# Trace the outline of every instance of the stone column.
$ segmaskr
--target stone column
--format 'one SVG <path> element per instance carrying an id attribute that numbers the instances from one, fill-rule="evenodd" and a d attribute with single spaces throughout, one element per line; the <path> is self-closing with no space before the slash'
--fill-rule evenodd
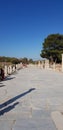
<path id="1" fill-rule="evenodd" d="M 49 67 L 49 60 L 45 60 L 45 69 L 48 69 Z"/>
<path id="2" fill-rule="evenodd" d="M 42 67 L 44 70 L 45 66 L 45 61 L 43 59 L 42 63 Z"/>
<path id="3" fill-rule="evenodd" d="M 12 72 L 12 66 L 10 64 L 10 75 Z"/>
<path id="4" fill-rule="evenodd" d="M 23 65 L 21 61 L 20 66 L 20 68 L 23 68 Z"/>
<path id="5" fill-rule="evenodd" d="M 41 65 L 39 60 L 38 65 L 39 68 Z"/>
<path id="6" fill-rule="evenodd" d="M 62 73 L 63 71 L 63 53 L 62 55 Z"/>
<path id="7" fill-rule="evenodd" d="M 8 70 L 6 64 L 4 69 L 5 77 L 8 75 Z"/>
<path id="8" fill-rule="evenodd" d="M 8 75 L 9 73 L 9 65 L 8 67 Z"/>
<path id="9" fill-rule="evenodd" d="M 44 61 L 42 59 L 41 64 L 41 69 L 43 69 Z"/>
<path id="10" fill-rule="evenodd" d="M 19 70 L 19 64 L 17 64 L 17 70 Z"/>
<path id="11" fill-rule="evenodd" d="M 55 72 L 55 63 L 53 63 L 53 69 Z"/>
<path id="12" fill-rule="evenodd" d="M 16 63 L 16 71 L 18 67 L 17 68 L 18 65 Z"/>
<path id="13" fill-rule="evenodd" d="M 15 72 L 15 66 L 13 66 L 13 72 Z"/>
<path id="14" fill-rule="evenodd" d="M 12 72 L 12 67 L 13 66 L 9 65 L 8 70 L 8 74 L 11 74 Z"/>

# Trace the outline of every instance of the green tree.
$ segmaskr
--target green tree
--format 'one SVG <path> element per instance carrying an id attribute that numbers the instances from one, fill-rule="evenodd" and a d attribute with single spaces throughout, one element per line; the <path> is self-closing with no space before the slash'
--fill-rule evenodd
<path id="1" fill-rule="evenodd" d="M 61 62 L 61 55 L 63 52 L 63 35 L 59 34 L 50 34 L 52 35 L 48 35 L 48 37 L 44 39 L 44 41 L 42 45 L 42 48 L 40 56 L 43 58 L 46 58 L 55 62 Z"/>
<path id="2" fill-rule="evenodd" d="M 25 56 L 23 59 L 22 57 L 22 63 L 24 64 L 28 64 L 28 60 Z"/>
<path id="3" fill-rule="evenodd" d="M 15 58 L 11 58 L 11 62 L 12 64 L 16 64 L 20 63 L 19 59 Z"/>
<path id="4" fill-rule="evenodd" d="M 34 63 L 33 59 L 29 59 L 29 63 L 35 64 Z"/>
<path id="5" fill-rule="evenodd" d="M 20 61 L 19 59 L 14 57 L 10 57 L 0 56 L 0 62 L 9 62 L 13 64 L 17 64 L 21 62 Z"/>

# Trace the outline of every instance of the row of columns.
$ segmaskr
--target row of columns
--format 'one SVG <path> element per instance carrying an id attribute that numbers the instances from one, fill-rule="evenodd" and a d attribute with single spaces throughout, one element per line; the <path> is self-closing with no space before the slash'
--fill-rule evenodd
<path id="1" fill-rule="evenodd" d="M 49 60 L 46 59 L 46 60 L 39 61 L 38 63 L 38 67 L 46 69 L 50 69 L 50 68 L 54 70 L 56 69 L 56 66 L 54 62 L 51 66 L 49 63 Z M 62 59 L 61 70 L 63 73 L 63 53 L 62 55 Z"/>
<path id="2" fill-rule="evenodd" d="M 38 62 L 38 67 L 48 69 L 49 67 L 49 60 L 43 60 Z"/>
<path id="3" fill-rule="evenodd" d="M 14 66 L 11 65 L 7 66 L 6 64 L 4 68 L 5 78 L 6 76 L 11 74 L 17 70 L 21 69 L 23 66 L 21 62 L 20 64 L 12 65 Z M 38 67 L 46 69 L 49 69 L 50 67 L 49 60 L 42 60 L 44 61 L 39 61 L 38 63 Z M 63 53 L 62 56 L 62 65 L 61 70 L 63 73 Z M 52 68 L 54 71 L 55 69 L 55 63 L 53 63 Z"/>
<path id="4" fill-rule="evenodd" d="M 21 69 L 23 66 L 21 62 L 20 64 L 12 65 L 8 65 L 10 66 L 5 65 L 4 70 L 5 77 L 11 74 L 17 70 Z"/>

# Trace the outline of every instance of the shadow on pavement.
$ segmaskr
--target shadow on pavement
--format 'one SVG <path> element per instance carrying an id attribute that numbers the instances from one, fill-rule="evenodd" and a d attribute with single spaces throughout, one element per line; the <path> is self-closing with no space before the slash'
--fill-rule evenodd
<path id="1" fill-rule="evenodd" d="M 4 85 L 0 85 L 0 88 L 6 86 Z"/>
<path id="2" fill-rule="evenodd" d="M 0 88 L 5 86 L 1 81 L 0 83 Z"/>
<path id="3" fill-rule="evenodd" d="M 1 104 L 0 103 L 0 108 L 1 110 L 4 106 L 5 107 L 7 108 L 4 108 L 4 109 L 0 111 L 0 115 L 3 115 L 4 113 L 9 111 L 15 107 L 18 103 L 17 104 L 15 103 L 12 105 L 7 107 L 7 106 L 8 105 L 14 102 L 18 99 L 30 93 L 36 89 L 34 88 L 32 88 L 27 91 L 12 98 Z"/>
<path id="4" fill-rule="evenodd" d="M 0 84 L 2 84 L 2 82 L 0 80 Z"/>
<path id="5" fill-rule="evenodd" d="M 15 78 L 16 77 L 8 77 L 4 79 L 4 81 L 11 80 Z"/>
<path id="6" fill-rule="evenodd" d="M 4 113 L 8 112 L 15 108 L 15 106 L 19 104 L 19 102 L 18 102 L 14 103 L 14 104 L 7 107 L 0 111 L 0 116 L 4 115 Z"/>

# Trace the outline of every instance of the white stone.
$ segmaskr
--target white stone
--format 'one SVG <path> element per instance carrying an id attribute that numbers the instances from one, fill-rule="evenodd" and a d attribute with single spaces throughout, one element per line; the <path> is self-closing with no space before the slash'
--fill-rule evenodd
<path id="1" fill-rule="evenodd" d="M 12 67 L 13 66 L 9 65 L 8 70 L 8 74 L 11 74 L 12 72 Z"/>
<path id="2" fill-rule="evenodd" d="M 53 69 L 55 72 L 55 63 L 53 63 Z"/>
<path id="3" fill-rule="evenodd" d="M 49 67 L 49 60 L 45 60 L 45 69 L 48 69 Z"/>
<path id="4" fill-rule="evenodd" d="M 4 70 L 5 76 L 9 75 L 8 74 L 8 70 L 6 64 Z"/>
<path id="5" fill-rule="evenodd" d="M 57 129 L 59 130 L 63 130 L 63 116 L 59 111 L 56 111 L 52 112 L 51 116 L 52 114 L 52 118 L 55 124 Z"/>

